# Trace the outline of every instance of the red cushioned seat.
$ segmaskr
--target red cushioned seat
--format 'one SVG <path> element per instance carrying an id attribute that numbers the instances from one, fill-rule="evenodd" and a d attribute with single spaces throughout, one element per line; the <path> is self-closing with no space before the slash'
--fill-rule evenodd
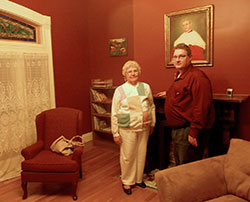
<path id="1" fill-rule="evenodd" d="M 62 156 L 64 155 L 59 155 L 51 151 L 47 150 L 43 150 L 40 152 L 33 158 L 22 162 L 22 170 L 25 171 L 30 171 L 49 172 L 75 172 L 79 169 L 79 165 L 78 164 L 75 160 L 72 160 L 72 155 L 68 157 Z"/>

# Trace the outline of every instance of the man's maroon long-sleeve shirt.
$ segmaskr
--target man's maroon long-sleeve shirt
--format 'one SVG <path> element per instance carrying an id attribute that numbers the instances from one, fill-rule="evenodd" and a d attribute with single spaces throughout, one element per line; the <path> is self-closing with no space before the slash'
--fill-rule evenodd
<path id="1" fill-rule="evenodd" d="M 208 129 L 212 127 L 215 117 L 214 108 L 212 98 L 212 90 L 211 83 L 209 79 L 204 72 L 190 65 L 184 73 L 178 78 L 176 77 L 173 83 L 170 87 L 166 94 L 165 107 L 165 113 L 168 126 L 175 127 L 181 126 L 186 124 L 190 124 L 190 131 L 189 135 L 193 137 L 197 138 L 199 131 L 203 129 Z"/>

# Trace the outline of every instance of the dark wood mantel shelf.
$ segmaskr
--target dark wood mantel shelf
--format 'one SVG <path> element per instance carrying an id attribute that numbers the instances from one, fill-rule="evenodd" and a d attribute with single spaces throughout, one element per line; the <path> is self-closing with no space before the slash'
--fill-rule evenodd
<path id="1" fill-rule="evenodd" d="M 232 96 L 228 96 L 227 94 L 223 94 L 215 93 L 213 95 L 213 100 L 215 101 L 226 102 L 241 103 L 246 102 L 249 97 L 249 95 L 247 94 L 235 94 Z"/>

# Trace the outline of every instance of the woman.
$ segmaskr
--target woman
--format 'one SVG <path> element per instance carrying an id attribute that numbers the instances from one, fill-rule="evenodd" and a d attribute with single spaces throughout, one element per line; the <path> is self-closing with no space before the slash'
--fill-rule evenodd
<path id="1" fill-rule="evenodd" d="M 149 135 L 152 133 L 155 123 L 155 107 L 150 87 L 148 84 L 137 81 L 141 72 L 141 69 L 138 63 L 134 61 L 127 61 L 122 68 L 122 73 L 126 82 L 115 89 L 112 103 L 111 122 L 113 136 L 116 144 L 120 145 L 120 154 L 121 176 L 122 185 L 123 189 L 126 194 L 132 194 L 131 186 L 134 185 L 144 188 L 146 187 L 145 183 L 142 181 L 146 155 L 147 143 Z"/>

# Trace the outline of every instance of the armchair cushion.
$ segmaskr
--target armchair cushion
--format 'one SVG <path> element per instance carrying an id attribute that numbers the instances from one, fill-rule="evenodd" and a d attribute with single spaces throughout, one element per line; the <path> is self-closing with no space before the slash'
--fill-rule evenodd
<path id="1" fill-rule="evenodd" d="M 250 146 L 250 142 L 248 141 L 243 140 L 239 139 L 232 139 L 230 143 L 230 145 L 229 149 L 225 163 L 225 179 L 227 183 L 227 187 L 228 193 L 238 196 L 247 200 L 250 200 Z"/>
<path id="2" fill-rule="evenodd" d="M 68 157 L 62 156 L 64 155 L 59 155 L 55 153 L 48 150 L 42 150 L 41 152 L 36 155 L 33 159 L 26 160 L 22 162 L 22 167 L 23 171 L 50 172 L 75 172 L 79 169 L 79 165 L 76 161 L 72 160 L 72 155 Z"/>

